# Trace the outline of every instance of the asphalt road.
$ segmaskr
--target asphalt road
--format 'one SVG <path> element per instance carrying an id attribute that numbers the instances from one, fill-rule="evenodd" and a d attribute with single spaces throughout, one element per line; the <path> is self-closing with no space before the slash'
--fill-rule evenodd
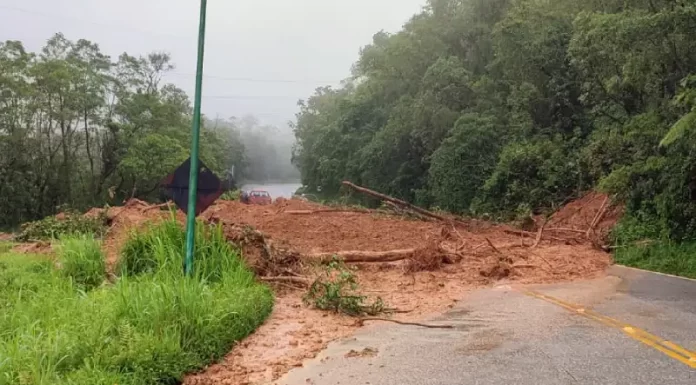
<path id="1" fill-rule="evenodd" d="M 448 313 L 431 320 L 431 324 L 452 324 L 455 329 L 429 329 L 391 324 L 376 325 L 362 330 L 352 338 L 332 344 L 315 359 L 292 371 L 278 381 L 278 385 L 337 384 L 409 385 L 516 384 L 522 385 L 559 384 L 696 384 L 696 281 L 643 272 L 616 266 L 610 269 L 608 276 L 597 280 L 553 285 L 514 287 L 502 285 L 470 294 Z"/>

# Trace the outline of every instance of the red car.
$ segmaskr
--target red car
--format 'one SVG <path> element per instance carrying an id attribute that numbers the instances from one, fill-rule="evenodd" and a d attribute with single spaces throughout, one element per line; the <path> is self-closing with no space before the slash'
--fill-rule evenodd
<path id="1" fill-rule="evenodd" d="M 264 205 L 268 204 L 272 204 L 272 198 L 267 191 L 259 190 L 254 190 L 242 193 L 242 198 L 241 196 L 242 203 L 251 204 Z"/>

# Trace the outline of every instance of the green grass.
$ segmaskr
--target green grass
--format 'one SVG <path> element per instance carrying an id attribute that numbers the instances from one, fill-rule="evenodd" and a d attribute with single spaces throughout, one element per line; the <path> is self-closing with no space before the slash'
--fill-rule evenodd
<path id="1" fill-rule="evenodd" d="M 10 251 L 13 247 L 15 245 L 11 242 L 4 241 L 0 241 L 0 254 L 6 253 Z"/>
<path id="2" fill-rule="evenodd" d="M 220 229 L 199 225 L 196 236 L 198 248 L 195 278 L 187 278 L 182 275 L 183 232 L 176 223 L 166 222 L 147 231 L 135 234 L 126 245 L 119 278 L 115 284 L 103 284 L 103 265 L 96 260 L 98 243 L 91 238 L 83 236 L 62 239 L 57 249 L 60 268 L 44 257 L 4 254 L 0 256 L 0 379 L 0 385 L 63 385 L 72 384 L 121 385 L 178 384 L 186 372 L 198 370 L 227 353 L 235 343 L 251 333 L 265 319 L 272 309 L 272 295 L 268 288 L 256 283 L 252 274 L 241 262 L 238 252 L 226 242 Z"/>
<path id="3" fill-rule="evenodd" d="M 691 278 L 696 278 L 696 242 L 675 243 L 667 242 L 661 242 L 648 245 L 627 247 L 618 249 L 615 254 L 615 261 L 620 264 L 633 267 L 664 273 Z"/>
<path id="4" fill-rule="evenodd" d="M 61 266 L 60 271 L 63 275 L 72 279 L 74 283 L 81 286 L 86 289 L 91 289 L 100 285 L 104 282 L 106 275 L 106 266 L 104 256 L 101 250 L 101 245 L 90 235 L 75 235 L 73 236 L 61 237 L 61 241 L 56 248 L 56 250 L 60 258 Z"/>

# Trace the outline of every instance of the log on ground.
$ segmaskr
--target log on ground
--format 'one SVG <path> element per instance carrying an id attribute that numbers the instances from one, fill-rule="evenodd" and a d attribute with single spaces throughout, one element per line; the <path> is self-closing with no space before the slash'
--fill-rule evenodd
<path id="1" fill-rule="evenodd" d="M 410 258 L 414 256 L 416 252 L 416 249 L 396 249 L 398 250 L 380 251 L 346 251 L 328 252 L 305 255 L 306 259 L 317 261 L 323 263 L 329 262 L 335 257 L 347 263 L 370 262 L 391 262 L 398 261 Z"/>

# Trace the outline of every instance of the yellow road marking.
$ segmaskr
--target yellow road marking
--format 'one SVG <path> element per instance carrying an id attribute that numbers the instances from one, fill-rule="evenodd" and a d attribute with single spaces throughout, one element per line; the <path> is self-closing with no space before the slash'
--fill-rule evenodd
<path id="1" fill-rule="evenodd" d="M 661 352 L 666 355 L 683 363 L 692 368 L 696 368 L 696 353 L 688 350 L 670 341 L 665 340 L 644 330 L 600 314 L 581 306 L 566 302 L 557 298 L 533 291 L 524 291 L 525 294 L 557 305 L 579 315 L 593 320 L 610 327 L 617 329 L 632 338 Z"/>

